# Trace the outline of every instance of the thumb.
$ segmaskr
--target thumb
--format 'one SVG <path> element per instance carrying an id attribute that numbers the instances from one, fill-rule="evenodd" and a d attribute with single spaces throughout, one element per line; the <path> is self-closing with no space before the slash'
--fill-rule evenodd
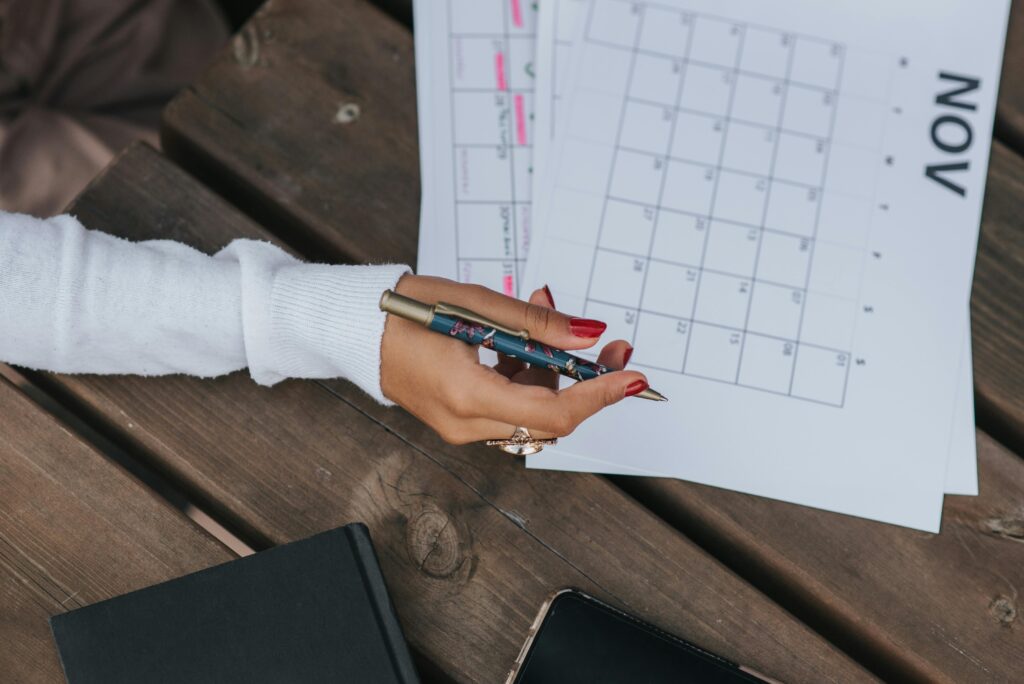
<path id="1" fill-rule="evenodd" d="M 634 371 L 613 371 L 593 379 L 579 382 L 559 392 L 558 401 L 569 408 L 573 423 L 577 425 L 603 409 L 641 392 L 650 386 L 644 374 Z"/>

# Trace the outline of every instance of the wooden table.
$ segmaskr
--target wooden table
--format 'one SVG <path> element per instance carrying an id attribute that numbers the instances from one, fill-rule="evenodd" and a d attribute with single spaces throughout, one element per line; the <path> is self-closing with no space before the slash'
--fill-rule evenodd
<path id="1" fill-rule="evenodd" d="M 1011 25 L 972 304 L 981 497 L 946 497 L 942 534 L 932 535 L 682 482 L 529 471 L 490 448 L 448 446 L 402 410 L 382 408 L 345 381 L 287 382 L 268 391 L 240 373 L 213 381 L 45 375 L 5 369 L 0 391 L 0 680 L 60 681 L 60 669 L 46 622 L 50 615 L 228 560 L 237 555 L 167 501 L 190 503 L 257 550 L 359 519 L 369 524 L 402 622 L 427 681 L 501 682 L 543 597 L 557 587 L 576 585 L 725 656 L 738 659 L 784 681 L 1020 681 L 1024 676 L 1024 460 L 1024 158 L 1024 87 L 1012 69 L 1024 63 L 1024 18 Z M 242 235 L 276 241 L 309 260 L 415 262 L 419 196 L 413 52 L 407 1 L 381 2 L 390 15 L 364 0 L 271 0 L 242 30 L 197 83 L 183 91 L 164 113 L 164 154 L 142 145 L 129 148 L 74 202 L 73 211 L 90 227 L 134 239 L 173 238 L 211 252 Z M 335 117 L 342 106 L 355 103 L 361 116 L 347 124 Z"/>

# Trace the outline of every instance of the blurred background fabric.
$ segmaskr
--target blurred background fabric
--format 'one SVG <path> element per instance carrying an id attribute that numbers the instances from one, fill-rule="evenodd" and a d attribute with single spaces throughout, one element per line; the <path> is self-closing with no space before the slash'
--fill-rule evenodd
<path id="1" fill-rule="evenodd" d="M 158 122 L 163 105 L 181 88 L 192 81 L 229 36 L 229 26 L 215 0 L 0 0 L 0 209 L 45 217 L 60 213 L 122 147 L 139 138 L 158 146 Z"/>

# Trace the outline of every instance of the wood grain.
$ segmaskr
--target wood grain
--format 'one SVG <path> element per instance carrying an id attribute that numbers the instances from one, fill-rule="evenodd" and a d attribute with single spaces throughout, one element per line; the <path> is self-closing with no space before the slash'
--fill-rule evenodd
<path id="1" fill-rule="evenodd" d="M 1001 439 L 1020 454 L 1024 448 L 1024 158 L 997 141 L 992 149 L 971 304 L 975 386 L 980 424 L 995 430 Z"/>
<path id="2" fill-rule="evenodd" d="M 997 107 L 996 122 L 996 135 L 1017 152 L 1024 153 L 1024 84 L 1019 75 L 1024 65 L 1024 5 L 1016 0 L 1011 6 L 1010 17 L 1007 34 Z"/>
<path id="3" fill-rule="evenodd" d="M 418 650 L 457 681 L 499 681 L 517 653 L 536 610 L 549 592 L 569 584 L 584 588 L 723 655 L 744 661 L 787 681 L 859 681 L 873 677 L 608 482 L 595 476 L 531 472 L 494 450 L 449 448 L 401 410 L 375 406 L 347 383 L 286 382 L 272 389 L 260 388 L 241 373 L 211 381 L 177 377 L 157 379 L 49 376 L 44 384 L 126 447 L 190 488 L 221 516 L 275 544 L 357 519 L 368 523 L 408 638 Z M 235 237 L 271 237 L 146 147 L 132 148 L 79 198 L 72 210 L 91 227 L 133 239 L 172 236 L 211 252 Z"/>
<path id="4" fill-rule="evenodd" d="M 232 559 L 232 554 L 185 518 L 152 496 L 148 490 L 81 441 L 0 376 L 0 604 L 0 680 L 11 682 L 64 682 L 64 678 L 47 621 L 48 617 Z"/>
<path id="5" fill-rule="evenodd" d="M 419 207 L 418 147 L 413 47 L 408 30 L 363 0 L 277 0 L 262 7 L 198 81 L 173 101 L 165 111 L 162 143 L 169 154 L 264 225 L 289 234 L 291 242 L 310 255 L 323 260 L 355 259 L 361 262 L 415 261 Z M 338 112 L 345 105 L 357 105 L 360 116 L 347 124 L 338 122 Z M 345 238 L 334 229 L 340 223 L 352 227 Z"/>
<path id="6" fill-rule="evenodd" d="M 1021 627 L 1019 589 L 1024 583 L 1024 462 L 981 432 L 977 433 L 981 497 L 946 497 L 941 535 L 928 534 L 689 483 L 650 479 L 621 480 L 626 489 L 748 578 L 887 679 L 937 682 L 1018 681 L 1024 656 L 1024 631 Z"/>
<path id="7" fill-rule="evenodd" d="M 1010 681 L 1024 658 L 1024 635 L 1016 619 L 1021 604 L 1016 590 L 1024 581 L 1024 462 L 981 431 L 978 435 L 981 497 L 946 497 L 942 534 L 933 535 L 709 487 L 668 480 L 618 477 L 617 484 L 787 607 L 886 679 L 913 681 Z M 331 383 L 333 391 L 401 437 L 424 450 L 447 451 L 459 476 L 478 487 L 507 463 L 489 463 L 486 453 L 440 445 L 429 429 L 404 414 L 386 411 L 345 383 Z M 559 496 L 543 472 L 528 493 L 543 498 Z M 568 526 L 559 531 L 566 535 L 593 534 L 593 530 Z M 522 505 L 515 499 L 504 499 L 501 506 L 514 509 Z"/>

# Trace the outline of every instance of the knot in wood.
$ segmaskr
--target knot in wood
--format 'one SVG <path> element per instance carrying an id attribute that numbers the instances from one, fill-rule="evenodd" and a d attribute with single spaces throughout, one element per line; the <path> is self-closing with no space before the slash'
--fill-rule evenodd
<path id="1" fill-rule="evenodd" d="M 987 519 L 982 522 L 984 530 L 996 536 L 1017 541 L 1024 541 L 1024 516 L 1019 510 L 1018 512 L 1000 517 Z"/>
<path id="2" fill-rule="evenodd" d="M 341 105 L 335 117 L 335 119 L 338 123 L 347 124 L 354 122 L 360 117 L 361 110 L 358 104 L 354 103 L 348 103 Z"/>
<path id="3" fill-rule="evenodd" d="M 259 59 L 260 47 L 260 40 L 256 29 L 254 25 L 250 24 L 235 36 L 232 46 L 234 59 L 243 69 L 248 69 L 256 65 Z"/>
<path id="4" fill-rule="evenodd" d="M 407 546 L 411 557 L 421 571 L 432 577 L 441 579 L 449 577 L 458 571 L 465 561 L 457 526 L 447 513 L 437 508 L 425 508 L 412 517 L 407 523 Z"/>
<path id="5" fill-rule="evenodd" d="M 1017 614 L 1017 607 L 1012 599 L 1004 595 L 999 595 L 989 604 L 989 611 L 999 624 L 1005 625 L 1009 625 L 1015 621 Z"/>

